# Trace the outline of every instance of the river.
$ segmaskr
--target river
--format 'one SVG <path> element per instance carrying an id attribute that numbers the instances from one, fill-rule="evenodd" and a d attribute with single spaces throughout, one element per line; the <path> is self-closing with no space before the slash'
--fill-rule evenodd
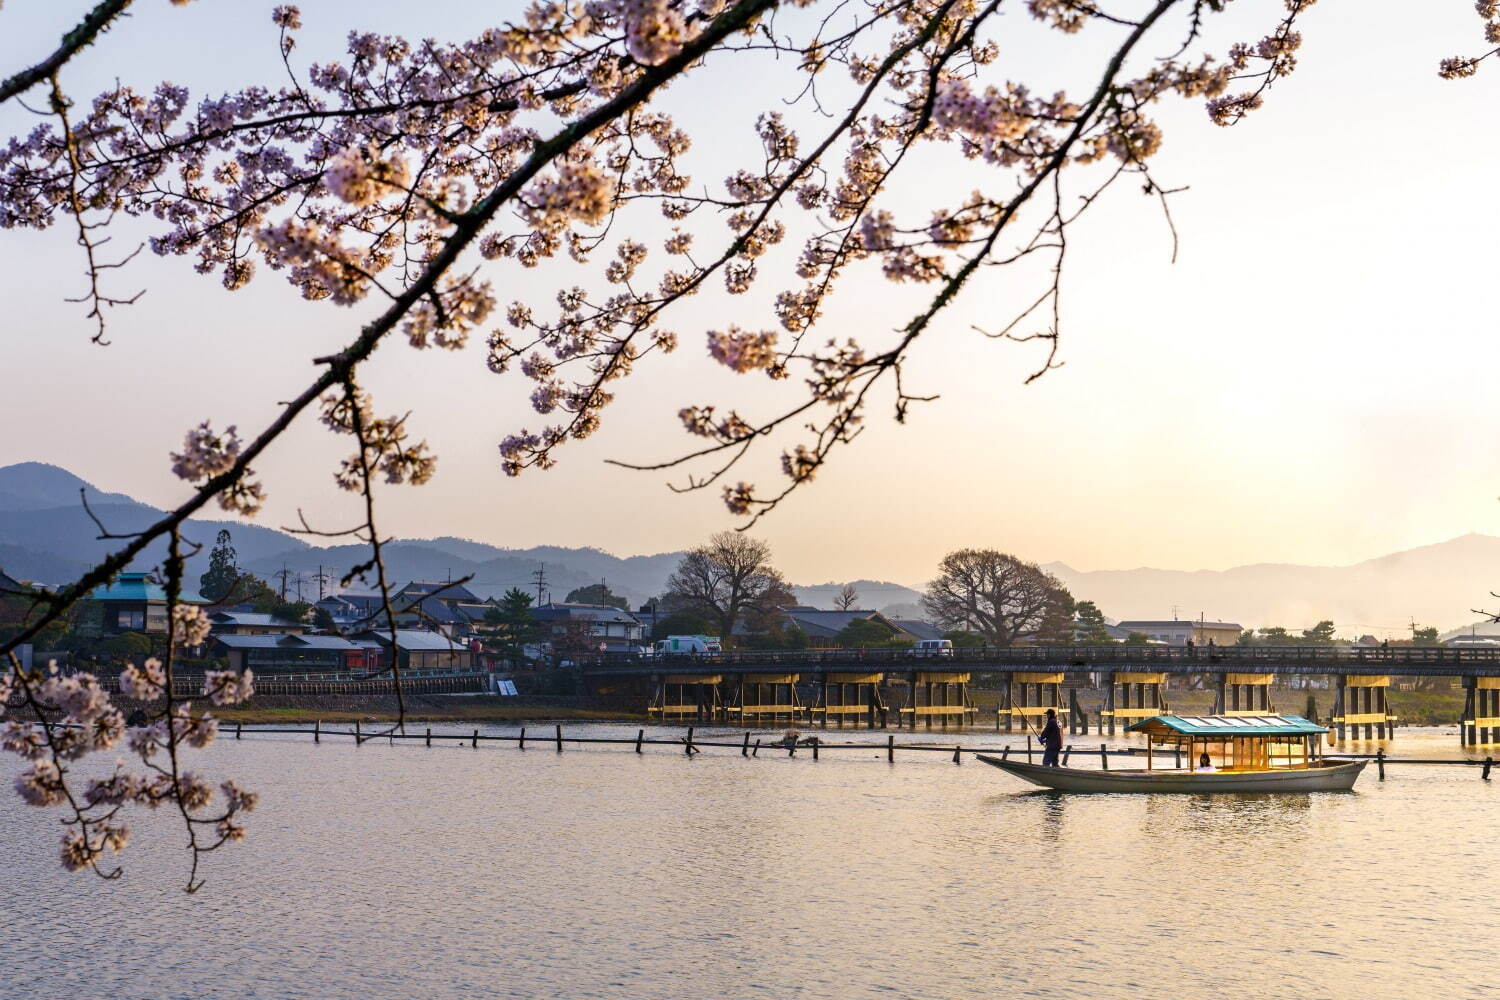
<path id="1" fill-rule="evenodd" d="M 883 750 L 746 757 L 716 749 L 692 759 L 666 748 L 568 750 L 338 743 L 249 735 L 202 752 L 201 769 L 263 793 L 246 842 L 206 858 L 207 885 L 192 897 L 179 891 L 186 864 L 168 814 L 137 814 L 123 879 L 107 883 L 57 867 L 55 815 L 21 806 L 7 787 L 18 764 L 6 757 L 0 811 L 0 856 L 11 917 L 0 994 L 8 998 L 595 998 L 731 998 L 1220 997 L 1500 996 L 1494 960 L 1500 781 L 1481 782 L 1477 768 L 1392 765 L 1383 783 L 1370 767 L 1353 793 L 1296 797 L 1061 796 L 1038 792 L 971 759 L 956 767 L 944 755 L 907 753 L 887 765 Z M 1453 735 L 1402 733 L 1397 755 L 1456 756 Z M 998 744 L 994 734 L 974 733 L 963 742 Z M 634 729 L 591 726 L 591 732 L 634 735 Z"/>

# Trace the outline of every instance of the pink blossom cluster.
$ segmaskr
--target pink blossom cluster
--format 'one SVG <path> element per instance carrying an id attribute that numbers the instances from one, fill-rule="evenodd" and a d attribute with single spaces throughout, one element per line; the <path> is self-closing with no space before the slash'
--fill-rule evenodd
<path id="1" fill-rule="evenodd" d="M 202 608 L 195 605 L 179 604 L 172 608 L 171 617 L 174 637 L 179 644 L 186 647 L 197 647 L 207 641 L 211 627 L 211 623 Z"/>
<path id="2" fill-rule="evenodd" d="M 657 65 L 677 54 L 692 34 L 677 4 L 667 0 L 612 0 L 599 4 L 600 9 L 616 15 L 624 27 L 626 50 L 635 61 L 643 65 Z"/>
<path id="3" fill-rule="evenodd" d="M 254 673 L 247 668 L 241 673 L 230 671 L 205 671 L 202 692 L 214 705 L 221 706 L 238 704 L 250 698 L 254 693 Z"/>
<path id="4" fill-rule="evenodd" d="M 217 829 L 225 823 L 237 827 L 236 815 L 254 807 L 255 798 L 231 783 L 223 785 L 224 799 L 214 812 L 214 790 L 201 775 L 177 769 L 177 750 L 209 746 L 219 725 L 211 716 L 194 714 L 189 704 L 179 704 L 143 725 L 129 728 L 96 674 L 60 672 L 54 661 L 43 671 L 6 670 L 0 677 L 0 713 L 17 697 L 36 721 L 9 720 L 0 727 L 0 748 L 29 762 L 12 783 L 17 796 L 27 805 L 64 810 L 60 862 L 69 871 L 96 869 L 107 855 L 119 855 L 130 841 L 130 830 L 121 820 L 121 811 L 132 803 L 154 808 L 170 803 L 178 807 L 191 830 L 199 824 Z M 163 697 L 170 681 L 162 661 L 150 658 L 140 668 L 130 663 L 120 673 L 120 692 L 126 697 L 149 703 Z M 111 750 L 125 740 L 143 770 L 130 772 L 121 760 L 108 776 L 83 780 L 70 777 L 73 763 L 93 753 Z M 182 605 L 174 605 L 170 616 L 192 637 L 201 628 L 196 616 L 182 614 Z M 216 687 L 248 694 L 249 678 L 216 679 Z M 167 762 L 161 760 L 162 750 L 173 749 Z"/>
<path id="5" fill-rule="evenodd" d="M 708 336 L 709 355 L 721 364 L 737 372 L 744 372 L 769 368 L 777 360 L 776 347 L 777 333 L 773 331 L 749 332 L 732 325 L 727 331 L 709 331 Z"/>
<path id="6" fill-rule="evenodd" d="M 336 198 L 356 207 L 366 207 L 374 204 L 384 196 L 405 194 L 411 182 L 409 168 L 402 157 L 385 155 L 373 144 L 360 148 L 347 148 L 332 156 L 325 171 L 323 181 Z"/>
<path id="7" fill-rule="evenodd" d="M 1446 58 L 1440 61 L 1439 76 L 1444 79 L 1451 80 L 1462 79 L 1474 76 L 1484 60 L 1500 55 L 1500 48 L 1492 48 L 1488 51 L 1476 56 L 1459 56 Z M 1490 46 L 1500 46 L 1500 3 L 1495 0 L 1476 0 L 1475 11 L 1484 24 L 1483 35 L 1485 43 Z"/>
<path id="8" fill-rule="evenodd" d="M 222 433 L 215 432 L 207 420 L 185 435 L 183 451 L 170 454 L 174 475 L 194 483 L 226 474 L 234 468 L 239 459 L 242 447 L 235 426 L 231 425 Z M 253 471 L 247 467 L 227 486 L 220 490 L 218 501 L 222 509 L 250 516 L 258 512 L 265 499 L 264 489 L 253 478 Z"/>
<path id="9" fill-rule="evenodd" d="M 387 483 L 420 485 L 431 479 L 436 470 L 436 457 L 431 454 L 425 441 L 410 443 L 404 417 L 376 417 L 367 394 L 351 386 L 352 391 L 330 394 L 322 398 L 322 418 L 324 425 L 337 433 L 356 437 L 356 455 L 344 460 L 335 476 L 338 486 L 351 492 L 361 492 L 375 473 L 381 473 Z"/>

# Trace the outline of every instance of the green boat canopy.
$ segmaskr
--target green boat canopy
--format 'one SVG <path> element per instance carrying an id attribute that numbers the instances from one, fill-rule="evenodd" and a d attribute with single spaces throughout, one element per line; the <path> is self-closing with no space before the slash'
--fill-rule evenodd
<path id="1" fill-rule="evenodd" d="M 1317 725 L 1300 716 L 1288 715 L 1194 716 L 1159 715 L 1128 726 L 1125 732 L 1139 732 L 1155 735 L 1173 735 L 1227 739 L 1251 737 L 1295 737 L 1327 734 L 1328 728 Z"/>

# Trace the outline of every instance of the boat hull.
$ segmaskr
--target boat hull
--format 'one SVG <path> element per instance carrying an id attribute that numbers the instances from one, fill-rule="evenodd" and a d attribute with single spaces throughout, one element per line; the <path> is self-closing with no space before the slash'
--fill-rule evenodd
<path id="1" fill-rule="evenodd" d="M 979 754 L 979 760 L 1031 783 L 1054 790 L 1090 793 L 1174 793 L 1197 794 L 1230 793 L 1300 793 L 1350 790 L 1366 765 L 1366 761 L 1328 763 L 1304 769 L 1244 772 L 1197 772 L 1172 769 L 1105 771 L 1043 766 Z"/>

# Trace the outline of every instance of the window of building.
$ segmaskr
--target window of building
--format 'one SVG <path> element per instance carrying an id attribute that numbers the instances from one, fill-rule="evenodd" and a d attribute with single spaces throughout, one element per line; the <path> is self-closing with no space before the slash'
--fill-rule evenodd
<path id="1" fill-rule="evenodd" d="M 117 613 L 117 627 L 122 630 L 129 631 L 143 631 L 145 624 L 145 614 L 143 610 L 137 609 L 119 609 Z"/>

